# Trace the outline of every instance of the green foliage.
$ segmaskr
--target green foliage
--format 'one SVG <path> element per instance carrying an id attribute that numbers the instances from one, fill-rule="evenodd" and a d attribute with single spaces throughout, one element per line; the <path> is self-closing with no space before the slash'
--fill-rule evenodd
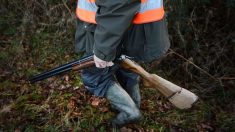
<path id="1" fill-rule="evenodd" d="M 78 88 L 82 86 L 83 84 L 80 76 L 75 76 L 74 83 L 74 85 Z"/>
<path id="2" fill-rule="evenodd" d="M 59 127 L 53 126 L 52 125 L 45 127 L 44 130 L 46 132 L 58 132 L 60 130 Z"/>
<path id="3" fill-rule="evenodd" d="M 93 97 L 85 91 L 80 77 L 78 72 L 68 73 L 67 78 L 62 75 L 34 84 L 28 84 L 27 79 L 31 76 L 75 59 L 80 58 L 73 51 L 74 36 L 75 30 L 75 16 L 74 12 L 76 5 L 76 1 L 60 1 L 54 0 L 30 1 L 11 1 L 3 0 L 1 5 L 0 30 L 1 34 L 0 39 L 0 105 L 0 131 L 46 131 L 50 132 L 57 131 L 109 131 L 107 121 L 115 115 L 110 110 L 109 104 L 105 101 L 98 106 L 93 106 L 91 102 Z M 234 12 L 235 0 L 219 0 L 215 1 L 209 0 L 170 0 L 165 2 L 166 15 L 172 47 L 166 56 L 158 66 L 151 70 L 168 79 L 194 92 L 201 97 L 193 109 L 183 111 L 176 109 L 154 89 L 142 89 L 142 99 L 141 110 L 143 114 L 143 118 L 139 124 L 126 126 L 134 130 L 138 129 L 164 131 L 234 131 L 235 118 L 234 115 L 234 78 L 235 72 L 234 68 L 235 64 L 234 52 L 235 48 L 234 37 Z"/>
<path id="4" fill-rule="evenodd" d="M 226 113 L 222 112 L 224 113 L 220 113 L 217 115 L 218 117 L 217 119 L 220 132 L 221 131 L 233 131 L 235 130 L 235 126 L 233 125 L 235 122 L 235 117 L 234 115 L 230 116 L 226 115 L 228 114 Z"/>

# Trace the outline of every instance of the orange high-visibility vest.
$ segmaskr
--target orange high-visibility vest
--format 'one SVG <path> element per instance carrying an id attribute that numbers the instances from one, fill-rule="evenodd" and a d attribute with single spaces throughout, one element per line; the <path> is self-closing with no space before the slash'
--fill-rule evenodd
<path id="1" fill-rule="evenodd" d="M 163 0 L 141 0 L 141 3 L 139 11 L 137 13 L 134 18 L 133 23 L 135 24 L 139 24 L 151 22 L 157 21 L 162 19 L 164 16 Z M 76 12 L 76 16 L 81 20 L 87 22 L 96 24 L 95 18 L 96 12 L 98 8 L 95 3 L 95 0 L 78 0 L 77 5 Z"/>

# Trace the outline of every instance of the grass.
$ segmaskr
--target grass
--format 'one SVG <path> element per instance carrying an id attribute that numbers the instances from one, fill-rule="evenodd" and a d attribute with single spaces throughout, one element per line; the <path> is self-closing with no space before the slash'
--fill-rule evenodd
<path id="1" fill-rule="evenodd" d="M 70 72 L 44 80 L 35 84 L 29 84 L 27 80 L 29 77 L 73 60 L 79 58 L 73 51 L 73 41 L 75 31 L 74 18 L 72 18 L 63 3 L 51 1 L 48 2 L 44 1 L 38 3 L 44 6 L 46 2 L 51 10 L 47 11 L 35 5 L 34 1 L 29 1 L 28 5 L 33 6 L 30 8 L 20 9 L 24 6 L 27 7 L 26 3 L 9 2 L 6 7 L 6 1 L 4 3 L 5 7 L 1 8 L 5 11 L 0 18 L 0 74 L 0 131 L 51 131 L 101 131 L 99 132 L 111 131 L 107 123 L 115 114 L 110 109 L 109 101 L 98 97 L 100 102 L 98 106 L 93 106 L 92 101 L 97 98 L 85 91 L 79 72 Z M 157 65 L 152 64 L 148 70 L 157 74 L 196 93 L 200 98 L 198 103 L 191 110 L 179 110 L 175 108 L 163 97 L 154 89 L 141 89 L 142 99 L 141 110 L 143 117 L 139 124 L 125 126 L 132 131 L 149 131 L 153 130 L 162 132 L 167 131 L 234 131 L 235 118 L 234 111 L 234 70 L 234 36 L 231 35 L 233 26 L 229 27 L 229 21 L 225 26 L 221 26 L 221 20 L 217 17 L 207 18 L 206 16 L 210 10 L 216 13 L 220 10 L 214 10 L 214 7 L 202 8 L 199 6 L 191 12 L 187 6 L 188 11 L 184 13 L 184 20 L 178 16 L 177 21 L 181 22 L 178 28 L 175 20 L 176 12 L 170 12 L 168 25 L 170 36 L 172 43 L 172 51 L 179 53 L 185 58 L 183 59 L 169 50 L 166 57 Z M 190 61 L 204 70 L 204 72 L 189 63 Z M 209 19 L 210 22 L 205 29 L 205 18 Z M 46 13 L 51 13 L 52 10 L 54 14 L 49 19 Z M 66 2 L 71 9 L 75 3 Z M 43 17 L 35 17 L 40 10 Z M 206 14 L 202 16 L 200 9 Z M 22 5 L 14 8 L 17 4 Z M 31 15 L 26 13 L 31 11 Z M 192 13 L 187 16 L 187 13 Z"/>

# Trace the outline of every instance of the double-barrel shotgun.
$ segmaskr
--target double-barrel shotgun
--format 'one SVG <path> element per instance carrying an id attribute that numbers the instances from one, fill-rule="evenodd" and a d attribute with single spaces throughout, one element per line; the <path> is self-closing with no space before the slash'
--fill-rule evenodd
<path id="1" fill-rule="evenodd" d="M 198 96 L 188 90 L 177 85 L 155 74 L 150 74 L 134 61 L 130 59 L 126 56 L 125 55 L 121 55 L 115 62 L 115 63 L 119 63 L 121 67 L 129 70 L 138 74 L 142 77 L 143 81 L 144 87 L 155 88 L 161 93 L 175 106 L 180 109 L 186 109 L 191 108 L 194 103 L 198 100 Z M 83 57 L 78 60 L 73 61 L 58 67 L 42 73 L 33 77 L 29 79 L 30 83 L 34 83 L 42 80 L 59 74 L 65 72 L 72 70 L 80 70 L 95 65 L 93 58 L 93 55 L 88 55 L 90 56 Z"/>

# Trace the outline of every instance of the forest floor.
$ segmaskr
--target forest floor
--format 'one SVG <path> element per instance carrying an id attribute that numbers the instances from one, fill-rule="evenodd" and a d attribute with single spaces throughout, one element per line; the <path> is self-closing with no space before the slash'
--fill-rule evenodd
<path id="1" fill-rule="evenodd" d="M 87 92 L 82 84 L 79 71 L 67 72 L 33 84 L 28 83 L 28 79 L 35 75 L 79 58 L 74 52 L 74 19 L 61 20 L 54 24 L 54 19 L 49 19 L 45 21 L 35 24 L 31 17 L 27 13 L 20 17 L 11 12 L 2 11 L 0 19 L 0 114 L 0 131 L 13 131 L 17 132 L 24 131 L 97 131 L 102 132 L 111 130 L 108 124 L 109 119 L 115 116 L 115 113 L 111 111 L 109 102 L 104 98 L 97 97 L 93 96 Z M 191 109 L 185 110 L 180 110 L 171 105 L 156 89 L 146 88 L 141 88 L 142 101 L 141 106 L 141 110 L 143 117 L 139 123 L 135 124 L 130 124 L 122 128 L 121 131 L 135 132 L 176 131 L 235 131 L 235 94 L 234 61 L 235 39 L 231 31 L 223 34 L 228 27 L 225 25 L 209 37 L 201 40 L 204 44 L 203 46 L 195 45 L 192 47 L 177 47 L 179 41 L 185 42 L 186 38 L 178 37 L 174 37 L 182 33 L 173 34 L 174 30 L 169 26 L 173 46 L 161 61 L 155 62 L 145 68 L 152 73 L 155 73 L 193 92 L 199 96 L 199 100 Z M 223 39 L 218 38 L 211 41 L 211 39 L 219 34 Z M 216 46 L 209 45 L 215 41 L 219 44 Z M 213 25 L 210 25 L 210 31 L 213 31 Z M 223 43 L 229 43 L 233 46 L 227 46 Z M 211 52 L 207 52 L 206 48 L 209 48 Z M 201 41 L 200 35 L 197 41 Z M 187 38 L 189 43 L 191 38 Z M 183 35 L 187 36 L 187 32 Z"/>

